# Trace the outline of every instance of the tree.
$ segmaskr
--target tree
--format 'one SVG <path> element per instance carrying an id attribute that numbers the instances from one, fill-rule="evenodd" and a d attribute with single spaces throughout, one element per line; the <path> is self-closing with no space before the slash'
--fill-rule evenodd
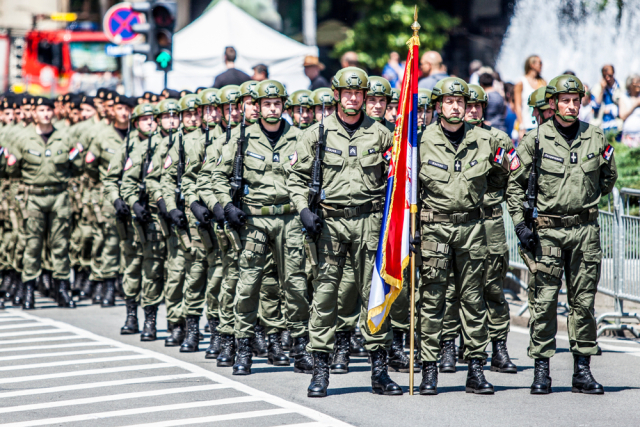
<path id="1" fill-rule="evenodd" d="M 390 52 L 397 51 L 403 58 L 407 53 L 406 42 L 412 34 L 410 27 L 413 22 L 414 6 L 418 6 L 418 21 L 421 26 L 420 35 L 421 51 L 432 50 L 440 50 L 448 40 L 448 31 L 458 24 L 458 20 L 452 17 L 445 12 L 437 11 L 424 0 L 395 0 L 391 2 L 387 0 L 349 0 L 362 17 L 347 34 L 347 38 L 334 46 L 334 55 L 338 57 L 347 51 L 357 51 L 360 62 L 372 69 L 381 69 L 387 61 Z"/>

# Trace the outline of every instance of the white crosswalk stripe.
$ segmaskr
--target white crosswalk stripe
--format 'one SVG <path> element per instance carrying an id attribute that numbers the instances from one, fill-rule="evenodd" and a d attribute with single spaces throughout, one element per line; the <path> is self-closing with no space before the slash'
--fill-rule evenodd
<path id="1" fill-rule="evenodd" d="M 99 419 L 102 425 L 159 427 L 218 424 L 239 420 L 252 425 L 286 427 L 348 427 L 349 425 L 319 412 L 260 391 L 200 367 L 154 351 L 102 337 L 67 324 L 21 312 L 0 314 L 0 412 L 11 416 L 0 416 L 3 426 L 22 427 L 71 424 L 80 425 Z M 44 335 L 38 338 L 17 338 L 25 335 Z M 59 337 L 46 335 L 66 334 Z M 83 365 L 89 365 L 89 369 L 83 369 Z"/>

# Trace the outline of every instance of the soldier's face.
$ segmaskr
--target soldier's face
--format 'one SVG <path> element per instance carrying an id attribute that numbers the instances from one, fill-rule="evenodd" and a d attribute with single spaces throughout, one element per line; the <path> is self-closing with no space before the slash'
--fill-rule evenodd
<path id="1" fill-rule="evenodd" d="M 424 126 L 428 126 L 432 122 L 433 116 L 433 109 L 430 108 L 425 111 L 424 107 L 422 107 L 418 109 L 418 125 L 419 127 L 423 125 L 424 122 Z"/>
<path id="2" fill-rule="evenodd" d="M 280 118 L 283 112 L 283 104 L 281 99 L 277 98 L 273 99 L 268 98 L 266 99 L 260 99 L 260 115 L 264 118 Z"/>
<path id="3" fill-rule="evenodd" d="M 104 105 L 105 109 L 106 117 L 111 120 L 114 120 L 115 116 L 114 101 L 106 101 Z"/>
<path id="4" fill-rule="evenodd" d="M 397 116 L 397 112 L 398 104 L 397 102 L 393 102 L 388 105 L 387 106 L 385 114 L 385 119 L 391 123 L 395 123 Z"/>
<path id="5" fill-rule="evenodd" d="M 334 98 L 339 99 L 344 109 L 360 110 L 364 102 L 365 94 L 363 90 L 349 89 L 343 89 L 339 91 L 334 91 Z"/>
<path id="6" fill-rule="evenodd" d="M 26 121 L 27 122 L 31 122 L 32 120 L 32 114 L 31 105 L 23 105 L 20 109 L 22 113 L 22 120 Z"/>
<path id="7" fill-rule="evenodd" d="M 122 104 L 117 104 L 114 108 L 115 121 L 122 126 L 122 125 L 127 126 L 129 118 L 131 114 L 131 108 L 127 106 Z"/>
<path id="8" fill-rule="evenodd" d="M 19 123 L 23 121 L 24 117 L 23 112 L 21 108 L 17 108 L 13 110 L 14 112 L 14 118 L 16 121 L 16 123 Z"/>
<path id="9" fill-rule="evenodd" d="M 177 129 L 179 126 L 180 121 L 178 115 L 174 113 L 175 114 L 167 113 L 163 113 L 160 118 L 161 122 L 161 125 L 163 129 Z"/>
<path id="10" fill-rule="evenodd" d="M 467 104 L 465 114 L 465 120 L 467 121 L 474 120 L 478 120 L 482 119 L 483 115 L 483 108 L 482 104 L 478 103 L 475 103 L 471 104 Z"/>
<path id="11" fill-rule="evenodd" d="M 53 116 L 54 112 L 52 108 L 48 106 L 41 105 L 36 107 L 34 116 L 35 123 L 42 125 L 46 125 L 50 124 Z"/>
<path id="12" fill-rule="evenodd" d="M 212 105 L 209 105 L 202 107 L 203 115 L 203 121 L 209 123 L 216 122 L 214 123 L 219 123 L 221 119 L 221 112 L 220 108 Z"/>
<path id="13" fill-rule="evenodd" d="M 260 115 L 259 107 L 253 103 L 251 96 L 245 96 L 243 99 L 243 107 L 245 110 L 245 114 L 246 118 L 254 120 L 258 119 Z"/>
<path id="14" fill-rule="evenodd" d="M 104 104 L 102 99 L 96 97 L 94 100 L 94 103 L 96 107 L 97 112 L 101 118 L 104 118 L 105 116 L 105 111 Z"/>
<path id="15" fill-rule="evenodd" d="M 577 117 L 579 113 L 581 103 L 580 98 L 578 94 L 560 94 L 557 98 L 557 106 L 558 114 L 565 117 L 569 116 L 573 116 Z M 549 101 L 552 110 L 556 110 L 556 98 L 551 98 Z"/>
<path id="16" fill-rule="evenodd" d="M 95 116 L 96 112 L 96 109 L 92 106 L 88 104 L 82 104 L 81 107 L 81 114 L 82 120 L 87 120 Z"/>
<path id="17" fill-rule="evenodd" d="M 332 105 L 325 105 L 325 111 L 324 116 L 325 118 L 334 113 L 336 107 Z M 320 122 L 322 118 L 322 106 L 315 106 L 315 117 L 316 121 Z"/>
<path id="18" fill-rule="evenodd" d="M 458 118 L 463 119 L 465 114 L 465 99 L 460 96 L 444 96 L 441 102 L 436 102 L 436 109 L 439 115 L 442 115 L 447 118 Z"/>
<path id="19" fill-rule="evenodd" d="M 293 106 L 294 122 L 296 123 L 307 124 L 312 123 L 313 119 L 313 115 L 310 108 L 297 106 Z"/>
<path id="20" fill-rule="evenodd" d="M 138 118 L 137 122 L 137 126 L 139 130 L 146 133 L 147 132 L 152 132 L 155 128 L 155 123 L 152 115 L 146 115 L 139 118 Z"/>
<path id="21" fill-rule="evenodd" d="M 77 109 L 71 109 L 70 111 L 69 118 L 71 122 L 71 124 L 75 124 L 79 122 L 81 117 L 80 110 L 76 108 Z"/>
<path id="22" fill-rule="evenodd" d="M 231 122 L 238 123 L 240 122 L 241 118 L 241 112 L 237 104 L 225 104 L 223 108 L 223 119 L 226 123 L 229 119 L 229 114 L 231 118 Z"/>
<path id="23" fill-rule="evenodd" d="M 201 125 L 201 116 L 200 109 L 191 110 L 182 112 L 182 119 L 183 123 L 186 127 L 190 127 L 194 126 L 197 127 Z"/>
<path id="24" fill-rule="evenodd" d="M 14 110 L 10 108 L 8 108 L 3 111 L 2 118 L 4 125 L 9 124 L 13 122 L 14 118 Z"/>
<path id="25" fill-rule="evenodd" d="M 380 118 L 384 116 L 386 112 L 387 106 L 387 98 L 384 96 L 367 96 L 366 103 L 366 114 L 373 118 Z"/>
<path id="26" fill-rule="evenodd" d="M 546 109 L 548 110 L 543 110 L 543 112 L 542 114 L 544 119 L 548 119 L 553 117 L 554 113 L 555 112 L 551 109 Z"/>

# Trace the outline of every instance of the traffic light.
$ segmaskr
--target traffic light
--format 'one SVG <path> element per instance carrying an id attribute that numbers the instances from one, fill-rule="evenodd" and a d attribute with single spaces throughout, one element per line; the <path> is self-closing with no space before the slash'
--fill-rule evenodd
<path id="1" fill-rule="evenodd" d="M 143 2 L 135 2 L 131 3 L 132 10 L 145 14 L 146 19 L 146 23 L 132 25 L 132 30 L 137 33 L 143 34 L 146 39 L 145 43 L 133 45 L 133 52 L 140 53 L 146 55 L 146 61 L 151 61 L 155 63 L 158 70 L 167 72 L 171 71 L 173 55 L 172 46 L 177 13 L 177 6 L 176 1 L 171 0 L 161 1 Z"/>

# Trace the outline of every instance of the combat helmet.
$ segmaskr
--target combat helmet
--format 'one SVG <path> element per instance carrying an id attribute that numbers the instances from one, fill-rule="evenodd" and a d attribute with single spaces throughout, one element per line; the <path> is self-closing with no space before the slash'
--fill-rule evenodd
<path id="1" fill-rule="evenodd" d="M 291 106 L 300 106 L 304 107 L 311 108 L 313 105 L 311 97 L 312 93 L 310 90 L 303 89 L 293 92 L 289 98 Z"/>
<path id="2" fill-rule="evenodd" d="M 528 106 L 542 110 L 546 110 L 550 108 L 548 101 L 546 97 L 546 85 L 533 91 L 530 95 L 528 99 Z"/>
<path id="3" fill-rule="evenodd" d="M 195 110 L 201 105 L 199 95 L 195 94 L 188 94 L 179 99 L 180 112 Z"/>
<path id="4" fill-rule="evenodd" d="M 560 94 L 566 93 L 567 94 L 578 94 L 581 99 L 585 94 L 585 88 L 581 81 L 576 76 L 564 74 L 553 78 L 546 87 L 545 93 L 545 97 L 547 100 L 553 97 L 556 97 Z M 563 120 L 567 122 L 573 122 L 577 120 L 578 116 L 559 115 L 559 110 L 556 102 L 555 114 Z"/>
<path id="5" fill-rule="evenodd" d="M 216 106 L 218 105 L 219 101 L 217 94 L 220 90 L 216 88 L 209 88 L 204 90 L 198 95 L 200 99 L 200 105 L 203 106 L 211 105 Z"/>
<path id="6" fill-rule="evenodd" d="M 241 84 L 240 87 L 241 97 L 250 96 L 253 98 L 256 90 L 256 86 L 260 83 L 254 80 L 250 80 Z"/>
<path id="7" fill-rule="evenodd" d="M 468 104 L 481 103 L 486 104 L 488 101 L 488 97 L 486 93 L 482 87 L 478 85 L 474 84 L 468 84 L 469 92 L 469 98 L 467 102 Z"/>
<path id="8" fill-rule="evenodd" d="M 241 95 L 240 87 L 236 85 L 228 85 L 223 87 L 218 91 L 217 96 L 219 101 L 219 105 L 236 104 L 240 101 Z"/>
<path id="9" fill-rule="evenodd" d="M 424 88 L 419 88 L 418 91 L 418 107 L 427 108 L 425 109 L 433 108 L 432 104 L 431 103 L 431 95 L 432 91 L 428 89 Z"/>
<path id="10" fill-rule="evenodd" d="M 320 88 L 315 90 L 311 94 L 311 101 L 313 106 L 322 106 L 323 102 L 325 106 L 329 105 L 336 106 L 337 102 L 334 97 L 333 91 L 328 88 Z"/>
<path id="11" fill-rule="evenodd" d="M 437 82 L 432 91 L 431 97 L 432 101 L 437 101 L 446 96 L 462 96 L 467 99 L 470 97 L 469 88 L 466 82 L 460 78 L 454 77 L 446 77 Z"/>
<path id="12" fill-rule="evenodd" d="M 288 100 L 286 88 L 281 83 L 275 80 L 264 80 L 257 85 L 253 100 L 258 102 L 262 99 L 280 99 L 283 103 L 283 109 L 286 109 Z M 280 121 L 281 117 L 263 117 L 260 112 L 260 116 L 268 123 L 274 124 Z"/>
<path id="13" fill-rule="evenodd" d="M 391 89 L 391 98 L 389 102 L 390 103 L 399 103 L 400 93 L 401 92 L 396 89 Z"/>
<path id="14" fill-rule="evenodd" d="M 153 105 L 149 103 L 138 104 L 134 109 L 129 119 L 133 121 L 143 116 L 150 115 L 155 115 L 155 109 Z"/>
<path id="15" fill-rule="evenodd" d="M 155 115 L 161 115 L 165 113 L 172 113 L 176 114 L 180 112 L 180 105 L 178 100 L 169 98 L 158 103 L 155 108 L 156 112 Z"/>
<path id="16" fill-rule="evenodd" d="M 369 90 L 369 77 L 365 71 L 357 67 L 347 67 L 338 71 L 333 78 L 331 87 L 333 90 L 346 89 L 356 89 Z"/>
<path id="17" fill-rule="evenodd" d="M 383 96 L 387 97 L 387 101 L 391 101 L 392 97 L 392 89 L 390 84 L 388 80 L 382 77 L 378 76 L 371 76 L 369 79 L 369 89 L 366 96 Z"/>

